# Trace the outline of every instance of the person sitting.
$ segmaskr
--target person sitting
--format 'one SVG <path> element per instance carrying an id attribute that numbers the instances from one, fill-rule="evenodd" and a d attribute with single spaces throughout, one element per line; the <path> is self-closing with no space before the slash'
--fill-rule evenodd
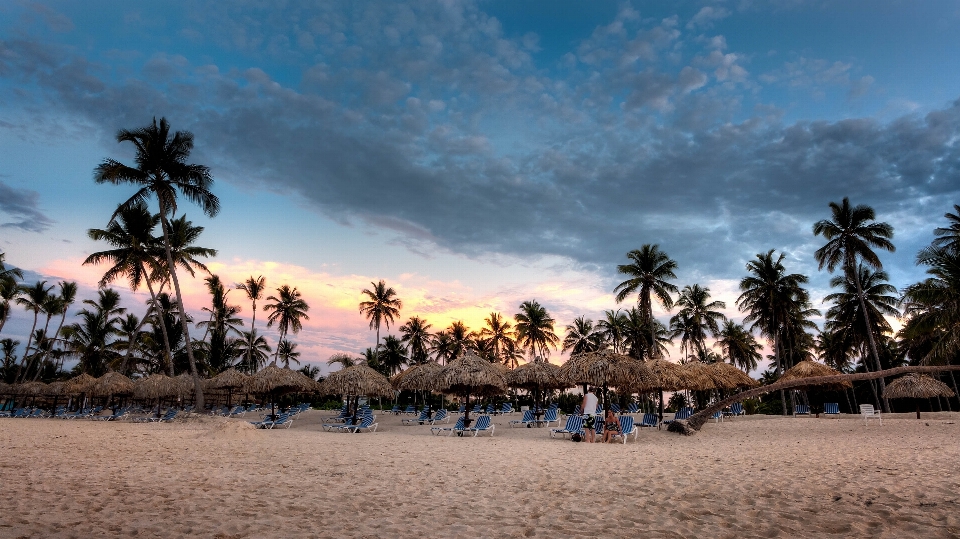
<path id="1" fill-rule="evenodd" d="M 607 409 L 604 419 L 604 431 L 603 442 L 605 443 L 613 441 L 613 437 L 620 432 L 620 425 L 619 420 L 614 413 L 612 409 Z"/>

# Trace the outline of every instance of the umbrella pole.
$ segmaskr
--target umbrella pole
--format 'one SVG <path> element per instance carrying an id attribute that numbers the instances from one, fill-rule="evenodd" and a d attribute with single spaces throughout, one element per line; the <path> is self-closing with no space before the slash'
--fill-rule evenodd
<path id="1" fill-rule="evenodd" d="M 659 390 L 659 401 L 658 406 L 659 422 L 662 422 L 663 418 L 664 404 L 664 392 L 661 387 Z"/>
<path id="2" fill-rule="evenodd" d="M 916 403 L 916 417 L 919 421 L 920 417 L 920 401 L 919 399 L 915 399 Z"/>
<path id="3" fill-rule="evenodd" d="M 468 392 L 466 395 L 465 404 L 464 411 L 465 409 L 464 416 L 464 428 L 469 428 L 470 423 L 469 414 L 470 410 L 469 401 L 470 395 Z M 461 435 L 462 437 L 462 433 L 458 433 Z"/>

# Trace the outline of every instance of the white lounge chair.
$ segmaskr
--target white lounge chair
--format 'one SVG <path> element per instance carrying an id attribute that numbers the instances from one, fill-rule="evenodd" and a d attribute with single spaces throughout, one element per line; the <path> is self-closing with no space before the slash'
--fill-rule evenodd
<path id="1" fill-rule="evenodd" d="M 875 409 L 872 405 L 866 404 L 862 404 L 859 406 L 861 414 L 864 420 L 865 425 L 867 425 L 869 419 L 877 419 L 882 426 L 882 419 L 880 411 Z"/>

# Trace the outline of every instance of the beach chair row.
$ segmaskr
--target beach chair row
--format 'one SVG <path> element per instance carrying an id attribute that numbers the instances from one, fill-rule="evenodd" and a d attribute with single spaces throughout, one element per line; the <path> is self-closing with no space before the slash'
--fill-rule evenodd
<path id="1" fill-rule="evenodd" d="M 464 416 L 459 417 L 454 426 L 450 427 L 443 427 L 437 426 L 431 427 L 431 433 L 438 435 L 446 434 L 448 436 L 456 435 L 461 436 L 472 433 L 475 438 L 481 433 L 489 433 L 492 437 L 494 434 L 495 426 L 492 421 L 492 417 L 486 414 L 477 416 L 475 420 L 470 427 L 465 427 L 465 420 Z"/>

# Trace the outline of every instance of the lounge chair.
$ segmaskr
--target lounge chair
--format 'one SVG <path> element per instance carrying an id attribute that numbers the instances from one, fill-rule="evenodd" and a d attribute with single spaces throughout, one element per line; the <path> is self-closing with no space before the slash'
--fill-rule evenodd
<path id="1" fill-rule="evenodd" d="M 402 413 L 408 415 L 414 415 L 418 413 L 415 406 L 413 405 L 408 405 L 403 411 Z"/>
<path id="2" fill-rule="evenodd" d="M 563 428 L 558 428 L 550 429 L 550 435 L 552 438 L 556 434 L 560 434 L 564 437 L 569 434 L 570 435 L 577 433 L 582 435 L 583 431 L 583 416 L 577 415 L 572 415 L 567 417 L 566 423 Z"/>
<path id="3" fill-rule="evenodd" d="M 636 442 L 638 434 L 638 430 L 635 426 L 633 417 L 628 415 L 623 415 L 619 417 L 620 427 L 620 432 L 613 435 L 612 438 L 615 439 L 620 438 L 625 445 L 628 437 L 632 435 Z"/>
<path id="4" fill-rule="evenodd" d="M 875 409 L 873 405 L 865 404 L 861 404 L 859 407 L 862 416 L 864 420 L 865 425 L 868 424 L 868 419 L 877 419 L 882 426 L 882 419 L 880 411 Z"/>
<path id="5" fill-rule="evenodd" d="M 471 411 L 472 414 L 482 414 L 483 412 L 483 406 L 477 403 Z"/>
<path id="6" fill-rule="evenodd" d="M 339 428 L 339 432 L 347 432 L 356 433 L 362 430 L 371 432 L 375 432 L 378 425 L 375 421 L 373 414 L 369 415 L 365 415 L 358 424 L 350 425 L 344 425 Z"/>
<path id="7" fill-rule="evenodd" d="M 660 424 L 658 415 L 653 413 L 645 413 L 639 425 L 640 428 L 645 427 L 655 427 L 659 428 Z"/>
<path id="8" fill-rule="evenodd" d="M 674 421 L 679 420 L 685 420 L 689 418 L 689 417 L 693 415 L 693 408 L 686 407 L 679 410 L 674 416 L 672 420 L 663 421 L 664 424 L 668 424 Z"/>
<path id="9" fill-rule="evenodd" d="M 838 403 L 824 403 L 824 415 L 831 415 L 837 417 L 839 417 L 840 412 Z"/>
<path id="10" fill-rule="evenodd" d="M 472 427 L 465 429 L 466 431 L 473 432 L 475 438 L 480 432 L 489 432 L 492 438 L 494 432 L 495 426 L 492 422 L 491 416 L 487 415 L 480 415 L 477 419 Z"/>
<path id="11" fill-rule="evenodd" d="M 347 418 L 341 423 L 325 423 L 321 424 L 322 430 L 329 432 L 352 424 L 352 418 Z"/>
<path id="12" fill-rule="evenodd" d="M 724 415 L 722 410 L 718 410 L 709 418 L 714 420 L 718 423 L 723 421 L 723 419 Z"/>
<path id="13" fill-rule="evenodd" d="M 620 414 L 621 410 L 619 405 L 615 403 L 610 403 L 610 407 L 613 411 L 616 414 Z"/>
<path id="14" fill-rule="evenodd" d="M 810 415 L 810 407 L 807 405 L 799 404 L 795 406 L 795 416 L 804 415 Z"/>
<path id="15" fill-rule="evenodd" d="M 325 421 L 337 422 L 342 423 L 346 420 L 353 417 L 348 408 L 349 407 L 344 406 L 340 411 L 339 415 L 331 417 L 324 418 Z"/>
<path id="16" fill-rule="evenodd" d="M 445 409 L 441 409 L 432 416 L 432 417 L 425 421 L 426 424 L 434 425 L 441 422 L 448 423 L 449 419 L 448 411 Z"/>
<path id="17" fill-rule="evenodd" d="M 744 412 L 743 404 L 739 402 L 730 405 L 730 413 L 734 416 L 738 416 L 745 415 L 745 410 Z"/>
<path id="18" fill-rule="evenodd" d="M 503 403 L 500 410 L 493 413 L 501 415 L 508 414 L 509 414 L 513 412 L 512 404 L 508 402 L 507 403 Z"/>
<path id="19" fill-rule="evenodd" d="M 280 422 L 281 418 L 285 423 L 288 414 L 280 413 L 275 420 L 268 419 L 264 419 L 258 422 L 249 422 L 254 426 L 259 429 L 269 429 L 273 427 L 274 423 Z"/>
<path id="20" fill-rule="evenodd" d="M 557 427 L 559 427 L 559 423 L 558 410 L 555 406 L 547 409 L 541 422 L 543 422 L 545 426 L 549 427 L 551 423 L 556 423 Z"/>
<path id="21" fill-rule="evenodd" d="M 457 421 L 453 427 L 431 427 L 431 433 L 438 436 L 443 433 L 448 433 L 448 435 L 452 435 L 455 432 L 461 432 L 465 429 L 464 424 L 465 421 L 463 416 L 460 416 Z"/>
<path id="22" fill-rule="evenodd" d="M 294 419 L 293 416 L 288 413 L 282 413 L 273 421 L 265 422 L 265 426 L 262 428 L 273 429 L 281 426 L 285 428 L 289 429 Z"/>
<path id="23" fill-rule="evenodd" d="M 418 424 L 422 425 L 425 422 L 430 420 L 430 414 L 429 409 L 425 408 L 424 409 L 417 418 L 408 418 L 402 419 L 402 424 L 408 426 Z"/>
<path id="24" fill-rule="evenodd" d="M 399 415 L 401 412 L 399 405 L 394 405 L 390 411 L 387 413 L 392 413 L 395 415 Z"/>
<path id="25" fill-rule="evenodd" d="M 626 414 L 635 414 L 639 412 L 639 407 L 637 403 L 631 402 L 628 406 Z"/>
<path id="26" fill-rule="evenodd" d="M 533 411 L 529 410 L 525 410 L 521 419 L 517 420 L 512 420 L 508 422 L 511 428 L 518 425 L 522 427 L 527 426 L 535 422 Z"/>
<path id="27" fill-rule="evenodd" d="M 580 404 L 576 405 L 574 411 L 572 415 L 582 415 L 582 409 Z"/>

